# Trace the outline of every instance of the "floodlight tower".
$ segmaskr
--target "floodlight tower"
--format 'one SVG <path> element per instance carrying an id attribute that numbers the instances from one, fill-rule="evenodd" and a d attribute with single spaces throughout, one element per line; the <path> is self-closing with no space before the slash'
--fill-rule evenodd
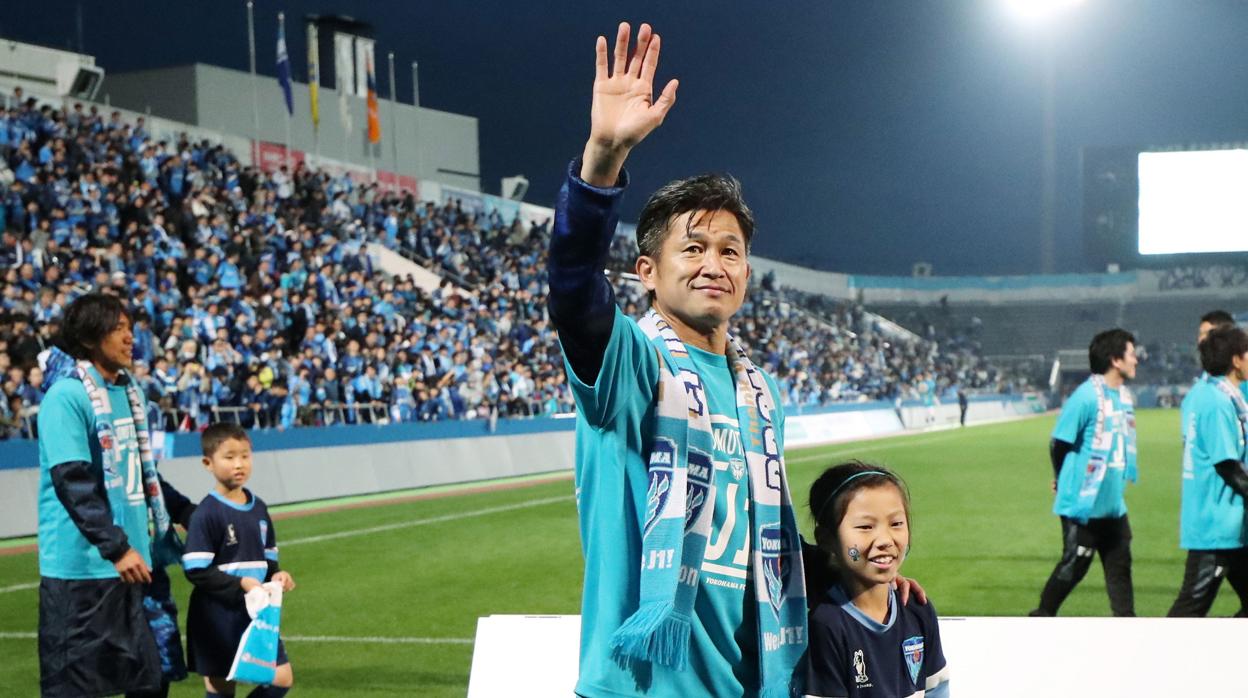
<path id="1" fill-rule="evenodd" d="M 1043 64 L 1042 117 L 1043 147 L 1041 164 L 1042 184 L 1042 203 L 1040 241 L 1041 273 L 1055 273 L 1056 181 L 1056 118 L 1055 114 L 1056 88 L 1056 62 L 1054 38 L 1055 28 L 1060 17 L 1082 4 L 1086 0 L 1002 0 L 1006 10 L 1017 22 L 1028 24 L 1039 34 L 1043 45 Z"/>

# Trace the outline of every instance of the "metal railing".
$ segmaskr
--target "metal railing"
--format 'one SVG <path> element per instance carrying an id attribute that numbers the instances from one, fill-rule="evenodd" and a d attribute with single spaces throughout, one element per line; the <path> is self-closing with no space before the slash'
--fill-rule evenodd
<path id="1" fill-rule="evenodd" d="M 387 403 L 374 401 L 366 403 L 328 403 L 303 406 L 299 408 L 295 421 L 295 426 L 308 425 L 328 426 L 336 424 L 389 424 L 390 418 Z M 242 425 L 246 424 L 255 428 L 272 428 L 280 426 L 281 420 L 280 414 L 271 410 L 246 406 L 215 406 L 210 409 L 211 423 L 230 422 Z"/>

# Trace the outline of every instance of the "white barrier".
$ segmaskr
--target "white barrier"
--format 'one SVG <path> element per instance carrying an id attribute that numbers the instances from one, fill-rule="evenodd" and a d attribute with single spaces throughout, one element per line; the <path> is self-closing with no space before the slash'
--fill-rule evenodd
<path id="1" fill-rule="evenodd" d="M 808 415 L 785 415 L 785 449 L 817 445 L 841 441 L 847 441 L 902 432 L 904 428 L 895 410 L 889 407 L 879 407 L 862 410 L 826 412 Z"/>
<path id="2" fill-rule="evenodd" d="M 975 618 L 941 618 L 942 643 L 951 673 L 951 694 L 959 698 L 1123 698 L 1245 696 L 1242 668 L 1243 642 L 1248 636 L 1248 619 L 1082 618 Z M 578 662 L 579 616 L 492 616 L 479 619 L 467 698 L 572 697 Z"/>

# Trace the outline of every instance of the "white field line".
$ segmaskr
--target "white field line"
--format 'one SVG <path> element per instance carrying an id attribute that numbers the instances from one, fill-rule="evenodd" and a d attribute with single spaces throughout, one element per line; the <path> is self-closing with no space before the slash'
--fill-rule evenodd
<path id="1" fill-rule="evenodd" d="M 38 582 L 33 582 L 31 583 L 25 583 L 4 587 L 0 587 L 0 594 L 15 592 L 38 588 L 39 584 Z"/>
<path id="2" fill-rule="evenodd" d="M 316 636 L 284 635 L 282 639 L 286 641 L 299 642 L 339 643 L 352 644 L 402 644 L 425 645 L 472 645 L 475 640 L 468 638 L 396 637 L 374 636 L 357 637 L 347 636 Z M 37 639 L 37 633 L 31 632 L 0 632 L 0 640 L 32 640 Z"/>
<path id="3" fill-rule="evenodd" d="M 480 516 L 534 507 L 559 502 L 565 502 L 573 499 L 572 495 L 564 495 L 465 512 L 365 528 L 340 531 L 334 533 L 297 538 L 279 543 L 279 547 L 286 547 L 303 544 L 319 542 L 407 528 L 453 521 Z"/>

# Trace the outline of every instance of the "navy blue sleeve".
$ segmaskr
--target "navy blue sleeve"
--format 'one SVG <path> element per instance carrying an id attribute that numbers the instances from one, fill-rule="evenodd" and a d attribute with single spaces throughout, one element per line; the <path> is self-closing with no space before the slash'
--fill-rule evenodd
<path id="1" fill-rule="evenodd" d="M 923 662 L 923 675 L 925 679 L 925 684 L 918 687 L 924 689 L 926 696 L 941 698 L 949 695 L 949 671 L 943 651 L 939 629 L 938 616 L 933 604 L 929 602 L 926 606 L 920 607 L 924 626 L 924 632 L 925 650 Z"/>
<path id="2" fill-rule="evenodd" d="M 185 528 L 189 528 L 191 518 L 196 508 L 195 504 L 166 481 L 163 476 L 158 474 L 159 481 L 167 510 L 171 519 Z"/>
<path id="3" fill-rule="evenodd" d="M 578 175 L 581 164 L 579 157 L 570 164 L 558 196 L 549 252 L 549 288 L 548 311 L 569 364 L 582 383 L 595 384 L 613 327 L 615 300 L 614 291 L 603 273 L 619 218 L 619 203 L 627 183 L 627 173 L 622 171 L 615 187 L 599 188 L 584 182 Z"/>
<path id="4" fill-rule="evenodd" d="M 265 521 L 264 554 L 268 567 L 266 576 L 266 580 L 270 580 L 274 574 L 280 571 L 279 558 L 279 550 L 276 541 L 276 536 L 274 524 L 266 506 L 263 513 L 263 520 Z"/>
<path id="5" fill-rule="evenodd" d="M 50 473 L 55 494 L 84 538 L 97 549 L 104 559 L 116 563 L 130 548 L 127 537 L 123 529 L 115 524 L 109 503 L 98 479 L 91 471 L 91 464 L 83 461 L 70 461 L 54 466 Z"/>

